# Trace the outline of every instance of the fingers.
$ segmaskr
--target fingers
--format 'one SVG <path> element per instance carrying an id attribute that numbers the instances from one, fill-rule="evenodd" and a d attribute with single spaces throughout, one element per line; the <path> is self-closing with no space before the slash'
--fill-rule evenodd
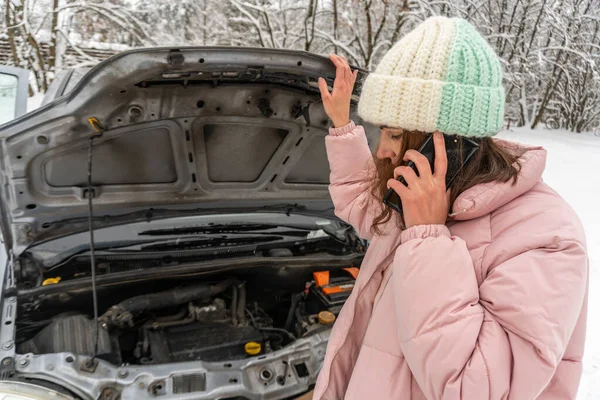
<path id="1" fill-rule="evenodd" d="M 321 95 L 323 102 L 328 104 L 331 100 L 331 93 L 330 93 L 326 82 L 325 79 L 320 77 L 318 80 L 318 84 Z"/>
<path id="2" fill-rule="evenodd" d="M 337 82 L 339 78 L 342 82 L 347 82 L 346 73 L 346 68 L 342 59 L 338 56 L 334 54 L 331 54 L 330 57 L 331 61 L 332 61 L 336 68 L 336 80 Z"/>
<path id="3" fill-rule="evenodd" d="M 330 58 L 336 67 L 336 77 L 340 76 L 347 83 L 350 88 L 352 88 L 357 78 L 358 70 L 352 71 L 347 61 L 344 56 L 334 54 L 330 54 Z"/>
<path id="4" fill-rule="evenodd" d="M 331 53 L 329 56 L 330 59 L 336 67 L 343 67 L 343 63 L 342 59 L 338 55 Z"/>
<path id="5" fill-rule="evenodd" d="M 358 73 L 358 70 L 351 71 L 353 70 L 351 68 L 344 56 L 340 56 L 346 68 L 346 72 L 349 79 L 349 83 L 353 88 L 353 86 L 356 81 Z"/>
<path id="6" fill-rule="evenodd" d="M 344 57 L 344 56 L 334 54 L 338 59 L 342 67 L 344 74 L 344 81 L 348 83 L 348 85 L 351 81 L 351 71 L 349 66 L 347 62 Z"/>
<path id="7" fill-rule="evenodd" d="M 343 55 L 339 55 L 341 56 L 338 56 L 344 68 L 344 76 L 347 83 L 348 81 L 348 84 L 351 84 L 352 80 L 352 72 L 348 63 Z"/>
<path id="8" fill-rule="evenodd" d="M 410 191 L 407 187 L 397 180 L 395 179 L 389 179 L 387 182 L 387 187 L 392 189 L 399 195 L 401 199 L 406 198 Z"/>
<path id="9" fill-rule="evenodd" d="M 431 166 L 429 160 L 422 154 L 415 150 L 409 150 L 405 153 L 404 160 L 407 161 L 412 161 L 417 166 L 418 174 L 419 172 L 419 177 L 424 178 L 431 178 L 432 176 Z"/>
<path id="10" fill-rule="evenodd" d="M 442 180 L 445 182 L 448 164 L 444 138 L 442 133 L 437 130 L 434 134 L 434 146 L 435 150 L 434 171 L 434 178 Z"/>
<path id="11" fill-rule="evenodd" d="M 407 166 L 401 166 L 394 169 L 394 179 L 397 180 L 399 176 L 402 176 L 406 182 L 409 188 L 415 186 L 419 178 L 411 167 Z"/>

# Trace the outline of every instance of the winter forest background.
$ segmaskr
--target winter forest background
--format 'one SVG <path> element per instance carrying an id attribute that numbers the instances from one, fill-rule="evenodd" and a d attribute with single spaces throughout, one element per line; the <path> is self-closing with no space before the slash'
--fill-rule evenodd
<path id="1" fill-rule="evenodd" d="M 68 67 L 93 65 L 119 51 L 137 47 L 203 45 L 251 46 L 298 49 L 324 54 L 336 52 L 344 55 L 355 65 L 372 70 L 388 48 L 421 21 L 432 15 L 459 16 L 467 19 L 477 26 L 500 56 L 504 65 L 507 100 L 506 123 L 508 127 L 520 126 L 558 128 L 575 132 L 592 131 L 600 135 L 600 2 L 595 0 L 352 0 L 6 0 L 0 0 L 0 63 L 24 67 L 34 72 L 29 94 L 44 92 L 60 70 Z"/>

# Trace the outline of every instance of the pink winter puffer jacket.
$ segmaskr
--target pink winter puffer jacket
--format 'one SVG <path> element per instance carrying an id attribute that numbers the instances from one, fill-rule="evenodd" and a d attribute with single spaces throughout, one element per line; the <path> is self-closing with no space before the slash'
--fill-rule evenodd
<path id="1" fill-rule="evenodd" d="M 387 235 L 372 237 L 370 230 L 373 219 L 380 211 L 379 205 L 370 201 L 368 176 L 372 158 L 362 126 L 351 125 L 330 131 L 326 143 L 331 169 L 330 191 L 338 216 L 353 225 L 361 236 L 371 240 L 354 289 L 335 324 L 314 393 L 314 399 L 338 400 L 343 399 L 430 399 L 483 399 L 575 399 L 581 375 L 586 323 L 588 268 L 584 232 L 578 217 L 562 198 L 541 181 L 547 154 L 542 148 L 527 148 L 520 160 L 522 167 L 517 184 L 497 182 L 476 186 L 461 194 L 454 204 L 449 225 L 416 226 L 402 232 L 392 223 L 386 224 Z M 392 270 L 388 280 L 383 280 L 382 270 L 389 266 Z M 381 285 L 385 286 L 374 307 L 375 297 Z M 517 144 L 501 141 L 501 145 L 509 147 Z"/>

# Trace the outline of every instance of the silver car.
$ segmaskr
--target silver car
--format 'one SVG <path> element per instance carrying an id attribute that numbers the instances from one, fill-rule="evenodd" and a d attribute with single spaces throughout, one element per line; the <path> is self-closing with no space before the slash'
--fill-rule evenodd
<path id="1" fill-rule="evenodd" d="M 367 245 L 350 226 L 336 218 L 328 190 L 329 172 L 324 140 L 329 123 L 320 101 L 317 80 L 322 75 L 331 84 L 336 71 L 327 58 L 304 52 L 241 48 L 163 48 L 125 51 L 88 70 L 65 70 L 51 85 L 41 108 L 22 116 L 28 74 L 14 68 L 0 67 L 4 121 L 0 127 L 1 227 L 7 262 L 0 264 L 1 298 L 0 359 L 0 399 L 289 399 L 311 390 L 320 369 L 332 324 L 353 289 Z"/>

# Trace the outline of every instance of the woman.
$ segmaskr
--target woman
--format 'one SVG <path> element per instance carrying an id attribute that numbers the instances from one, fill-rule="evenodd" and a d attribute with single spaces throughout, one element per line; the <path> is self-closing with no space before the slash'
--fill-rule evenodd
<path id="1" fill-rule="evenodd" d="M 374 162 L 363 129 L 349 120 L 350 97 L 356 76 L 342 56 L 330 56 L 337 69 L 332 94 L 322 78 L 319 83 L 325 109 L 333 124 L 326 142 L 331 169 L 330 191 L 338 216 L 352 224 L 370 243 L 355 287 L 335 324 L 313 397 L 317 399 L 575 399 L 582 370 L 587 298 L 588 266 L 583 228 L 573 209 L 541 180 L 547 153 L 540 147 L 528 147 L 490 138 L 500 130 L 503 121 L 504 101 L 500 61 L 491 48 L 475 29 L 462 19 L 430 18 L 392 47 L 364 84 L 357 112 L 364 120 L 381 127 L 380 141 Z M 477 154 L 460 173 L 450 190 L 445 187 L 446 157 L 442 133 L 472 138 L 481 145 Z M 436 155 L 433 172 L 426 158 L 416 151 L 427 132 L 434 132 Z M 402 216 L 380 202 L 388 187 L 397 192 L 402 201 Z M 419 173 L 399 164 L 410 159 L 417 165 Z M 392 178 L 403 176 L 407 186 Z"/>

